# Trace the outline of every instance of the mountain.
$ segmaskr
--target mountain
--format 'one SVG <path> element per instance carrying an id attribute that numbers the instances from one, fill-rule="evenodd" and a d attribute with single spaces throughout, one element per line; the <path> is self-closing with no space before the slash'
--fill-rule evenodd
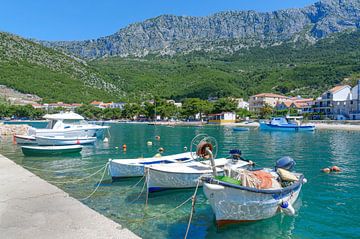
<path id="1" fill-rule="evenodd" d="M 43 98 L 45 102 L 61 101 L 66 102 L 88 102 L 92 100 L 101 98 L 105 100 L 118 99 L 121 95 L 121 91 L 112 83 L 110 78 L 106 78 L 87 65 L 85 61 L 74 58 L 45 47 L 41 45 L 11 34 L 0 32 L 0 85 L 4 85 L 16 89 L 21 92 L 34 94 Z"/>
<path id="2" fill-rule="evenodd" d="M 207 17 L 191 17 L 168 15 L 164 15 L 138 23 L 132 24 L 111 35 L 94 40 L 76 41 L 40 42 L 46 46 L 69 52 L 79 57 L 90 59 L 111 56 L 118 56 L 122 57 L 131 56 L 143 57 L 149 54 L 164 55 L 172 55 L 178 53 L 188 53 L 194 51 L 222 52 L 233 53 L 240 49 L 258 46 L 265 47 L 290 42 L 307 42 L 311 44 L 332 34 L 346 30 L 360 28 L 360 0 L 323 0 L 301 9 L 290 9 L 264 13 L 252 11 L 230 11 L 218 13 Z"/>
<path id="3" fill-rule="evenodd" d="M 298 45 L 295 49 L 293 43 L 285 43 L 280 45 L 263 48 L 256 47 L 240 50 L 233 54 L 224 54 L 201 51 L 194 51 L 188 54 L 178 54 L 174 56 L 148 56 L 140 58 L 132 57 L 108 57 L 90 61 L 89 64 L 103 74 L 113 78 L 119 88 L 136 96 L 149 97 L 158 96 L 167 98 L 182 99 L 188 97 L 199 97 L 206 99 L 210 96 L 216 97 L 233 96 L 246 98 L 251 95 L 263 92 L 269 92 L 280 93 L 294 96 L 299 95 L 313 97 L 318 97 L 321 93 L 337 84 L 343 83 L 352 84 L 360 75 L 360 31 L 346 31 L 346 32 L 334 34 L 311 45 Z"/>

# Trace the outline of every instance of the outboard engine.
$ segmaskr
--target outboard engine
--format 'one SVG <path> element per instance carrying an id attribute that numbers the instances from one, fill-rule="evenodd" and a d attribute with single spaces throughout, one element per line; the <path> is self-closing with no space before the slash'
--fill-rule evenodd
<path id="1" fill-rule="evenodd" d="M 229 153 L 231 156 L 233 161 L 236 161 L 240 159 L 241 155 L 241 150 L 237 149 L 232 149 L 232 151 L 231 149 Z"/>
<path id="2" fill-rule="evenodd" d="M 282 169 L 289 170 L 287 171 L 292 171 L 294 167 L 296 164 L 296 163 L 292 158 L 288 156 L 285 156 L 281 158 L 276 161 L 275 169 L 281 168 Z"/>

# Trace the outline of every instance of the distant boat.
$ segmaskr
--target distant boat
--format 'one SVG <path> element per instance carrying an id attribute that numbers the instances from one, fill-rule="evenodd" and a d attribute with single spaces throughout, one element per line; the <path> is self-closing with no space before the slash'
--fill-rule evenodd
<path id="1" fill-rule="evenodd" d="M 90 124 L 86 121 L 84 119 L 81 115 L 71 112 L 63 112 L 56 114 L 47 114 L 42 117 L 50 121 L 45 129 L 41 129 L 30 127 L 28 133 L 29 136 L 56 136 L 77 137 L 81 136 L 82 137 L 101 137 L 103 134 L 105 129 L 109 129 L 109 126 L 102 126 L 94 124 Z"/>
<path id="2" fill-rule="evenodd" d="M 303 118 L 298 116 L 293 117 L 287 116 L 289 117 L 276 117 L 272 118 L 270 122 L 260 122 L 260 129 L 263 130 L 267 130 L 286 131 L 314 131 L 315 129 L 315 125 L 311 124 L 302 124 L 299 120 Z M 293 120 L 293 122 L 290 121 Z"/>
<path id="3" fill-rule="evenodd" d="M 37 144 L 36 142 L 36 138 L 34 136 L 24 135 L 14 135 L 14 139 L 17 144 Z"/>
<path id="4" fill-rule="evenodd" d="M 50 146 L 69 145 L 77 145 L 94 144 L 97 138 L 95 137 L 73 137 L 55 136 L 51 137 L 41 136 L 36 136 L 35 138 L 38 145 L 46 146 Z"/>
<path id="5" fill-rule="evenodd" d="M 78 153 L 84 148 L 80 145 L 69 145 L 67 146 L 22 146 L 21 148 L 24 155 L 31 156 L 49 156 L 54 155 L 69 154 L 73 154 Z"/>
<path id="6" fill-rule="evenodd" d="M 176 154 L 166 156 L 154 157 L 147 158 L 129 159 L 109 159 L 110 164 L 109 169 L 110 174 L 113 178 L 130 177 L 138 177 L 144 175 L 144 169 L 145 165 L 149 165 L 162 164 L 182 163 L 187 162 L 192 160 L 191 152 L 184 153 Z"/>
<path id="7" fill-rule="evenodd" d="M 238 131 L 249 131 L 249 128 L 243 127 L 236 127 L 238 128 L 233 128 L 233 131 L 237 132 Z"/>

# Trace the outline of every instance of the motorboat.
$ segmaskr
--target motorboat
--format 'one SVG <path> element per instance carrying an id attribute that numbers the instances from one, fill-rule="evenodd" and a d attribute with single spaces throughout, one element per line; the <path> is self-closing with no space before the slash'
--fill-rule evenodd
<path id="1" fill-rule="evenodd" d="M 313 124 L 302 124 L 300 120 L 303 118 L 300 116 L 288 116 L 286 117 L 273 117 L 270 122 L 260 122 L 260 129 L 262 130 L 266 130 L 287 131 L 314 131 L 315 129 L 315 125 Z"/>
<path id="2" fill-rule="evenodd" d="M 147 165 L 157 165 L 179 163 L 183 163 L 187 162 L 192 161 L 192 152 L 186 152 L 184 153 L 162 156 L 159 154 L 153 157 L 148 158 L 126 159 L 109 159 L 109 171 L 112 178 L 136 177 L 144 176 L 144 167 Z"/>
<path id="3" fill-rule="evenodd" d="M 283 212 L 287 215 L 295 215 L 295 210 L 293 205 L 297 199 L 301 190 L 302 186 L 306 181 L 303 174 L 297 173 L 291 171 L 293 166 L 288 165 L 295 165 L 293 160 L 289 157 L 282 157 L 277 163 L 274 169 L 266 168 L 258 170 L 236 169 L 226 169 L 224 175 L 205 175 L 200 179 L 204 183 L 203 190 L 210 204 L 215 215 L 217 227 L 221 227 L 228 224 L 261 220 L 272 217 L 279 212 Z"/>
<path id="4" fill-rule="evenodd" d="M 73 112 L 63 112 L 55 114 L 46 114 L 43 118 L 49 121 L 47 127 L 43 129 L 40 129 L 32 127 L 29 128 L 28 133 L 29 136 L 48 136 L 55 137 L 53 136 L 76 137 L 102 137 L 105 129 L 109 129 L 109 126 L 102 126 L 94 124 L 90 124 L 80 115 Z"/>
<path id="5" fill-rule="evenodd" d="M 74 137 L 54 136 L 50 137 L 48 136 L 35 136 L 36 143 L 39 145 L 43 146 L 47 146 L 70 145 L 78 145 L 93 144 L 95 143 L 97 138 L 95 137 Z"/>
<path id="6" fill-rule="evenodd" d="M 209 160 L 209 157 L 213 158 L 217 151 L 217 143 L 215 138 L 205 135 L 201 135 L 197 137 L 200 138 L 196 144 L 196 158 L 191 162 L 179 164 L 180 163 L 169 164 L 149 165 L 145 167 L 145 172 L 147 179 L 147 189 L 150 193 L 158 191 L 162 191 L 170 189 L 177 189 L 192 188 L 196 186 L 201 176 L 216 171 L 221 174 L 226 166 L 234 169 L 251 166 L 249 165 L 252 163 L 241 159 L 236 152 L 229 158 L 220 158 Z M 191 146 L 195 145 L 194 139 Z M 200 181 L 200 186 L 203 184 Z"/>
<path id="7" fill-rule="evenodd" d="M 24 155 L 31 156 L 49 156 L 54 155 L 69 154 L 73 154 L 80 153 L 83 147 L 80 145 L 69 145 L 65 146 L 22 146 L 21 148 Z"/>

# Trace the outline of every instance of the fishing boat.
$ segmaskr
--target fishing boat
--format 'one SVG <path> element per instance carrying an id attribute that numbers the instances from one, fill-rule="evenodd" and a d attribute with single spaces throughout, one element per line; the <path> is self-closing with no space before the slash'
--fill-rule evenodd
<path id="1" fill-rule="evenodd" d="M 303 118 L 300 116 L 288 116 L 286 117 L 276 117 L 272 118 L 270 122 L 260 122 L 260 129 L 263 130 L 267 130 L 286 131 L 314 131 L 315 129 L 315 125 L 311 124 L 302 124 L 300 120 Z"/>
<path id="2" fill-rule="evenodd" d="M 110 164 L 109 165 L 109 171 L 112 178 L 136 177 L 143 176 L 144 174 L 144 167 L 147 165 L 169 164 L 178 163 L 183 163 L 188 162 L 192 160 L 192 152 L 188 152 L 184 153 L 176 154 L 165 156 L 156 156 L 148 158 L 128 159 L 109 159 Z"/>
<path id="3" fill-rule="evenodd" d="M 81 115 L 71 112 L 63 112 L 56 114 L 46 114 L 43 118 L 49 121 L 47 127 L 43 129 L 33 128 L 35 127 L 30 127 L 28 133 L 29 136 L 49 136 L 53 137 L 53 136 L 76 137 L 102 137 L 105 129 L 109 129 L 109 126 L 102 126 L 94 124 L 90 124 L 86 121 L 84 119 Z"/>
<path id="4" fill-rule="evenodd" d="M 55 136 L 51 137 L 41 136 L 37 136 L 35 137 L 37 145 L 45 146 L 49 146 L 54 145 L 52 146 L 67 145 L 78 145 L 93 144 L 95 143 L 97 138 L 95 137 L 73 137 Z"/>
<path id="5" fill-rule="evenodd" d="M 24 135 L 14 135 L 14 139 L 17 144 L 37 144 L 36 142 L 36 138 L 34 136 Z"/>
<path id="6" fill-rule="evenodd" d="M 70 154 L 74 154 L 78 153 L 84 148 L 80 145 L 68 145 L 66 146 L 22 146 L 21 148 L 24 155 L 31 156 L 49 156 L 53 155 Z"/>
<path id="7" fill-rule="evenodd" d="M 192 188 L 196 187 L 198 181 L 201 176 L 212 173 L 213 168 L 209 159 L 204 161 L 194 161 L 186 163 L 181 164 L 177 163 L 168 165 L 152 165 L 146 166 L 147 174 L 147 188 L 150 193 L 172 189 L 177 189 Z M 217 172 L 223 173 L 225 165 L 231 165 L 232 168 L 237 168 L 250 166 L 248 162 L 240 160 L 235 162 L 231 159 L 225 158 L 219 158 L 215 160 L 215 164 Z M 200 182 L 200 187 L 202 184 Z"/>
<path id="8" fill-rule="evenodd" d="M 270 218 L 279 212 L 283 212 L 287 215 L 295 215 L 295 210 L 293 206 L 298 197 L 302 187 L 306 180 L 302 174 L 291 172 L 291 167 L 285 165 L 289 165 L 294 161 L 288 157 L 284 157 L 277 162 L 275 169 L 262 169 L 254 171 L 250 171 L 245 169 L 225 170 L 224 176 L 218 176 L 219 174 L 203 176 L 200 181 L 204 182 L 203 190 L 210 204 L 215 215 L 217 227 L 221 227 L 228 224 L 255 221 Z"/>
<path id="9" fill-rule="evenodd" d="M 150 193 L 158 191 L 162 191 L 170 189 L 179 189 L 196 187 L 200 177 L 205 174 L 209 174 L 215 170 L 221 174 L 226 166 L 234 169 L 238 168 L 247 167 L 252 163 L 241 159 L 240 159 L 237 154 L 233 154 L 231 158 L 220 158 L 213 160 L 209 160 L 210 154 L 213 158 L 213 152 L 217 153 L 217 141 L 212 137 L 208 136 L 204 136 L 198 143 L 196 147 L 196 158 L 190 162 L 181 164 L 177 163 L 166 165 L 167 164 L 157 165 L 150 165 L 146 166 L 145 171 L 147 179 L 147 189 Z M 200 186 L 203 184 L 200 181 Z"/>

